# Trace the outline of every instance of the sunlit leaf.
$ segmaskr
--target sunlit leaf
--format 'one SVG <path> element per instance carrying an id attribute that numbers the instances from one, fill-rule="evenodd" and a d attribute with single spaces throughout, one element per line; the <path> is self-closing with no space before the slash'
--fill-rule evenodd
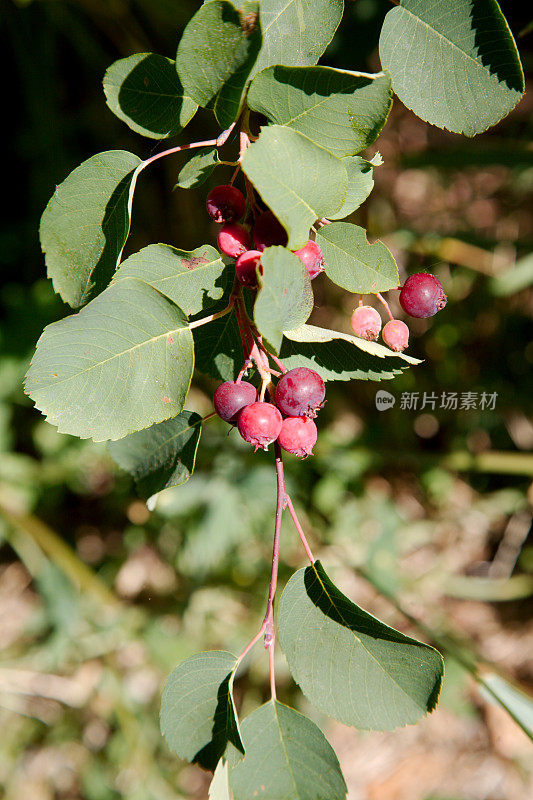
<path id="1" fill-rule="evenodd" d="M 334 283 L 351 292 L 363 294 L 380 292 L 399 287 L 399 276 L 395 260 L 388 248 L 380 241 L 370 244 L 366 237 L 366 231 L 360 227 L 346 222 L 336 222 L 318 229 L 316 240 L 323 252 L 325 261 L 325 272 Z"/>
<path id="2" fill-rule="evenodd" d="M 160 719 L 162 733 L 168 745 L 179 757 L 213 771 L 230 743 L 240 754 L 244 753 L 233 697 L 233 682 L 237 659 L 231 653 L 224 651 L 207 651 L 190 657 L 177 666 L 166 682 L 162 697 Z"/>
<path id="3" fill-rule="evenodd" d="M 175 416 L 182 410 L 189 387 L 194 363 L 192 334 L 182 311 L 150 286 L 134 278 L 127 278 L 113 284 L 78 313 L 48 326 L 40 338 L 26 378 L 25 389 L 51 424 L 57 425 L 59 432 L 96 440 L 119 439 L 133 432 Z"/>
<path id="4" fill-rule="evenodd" d="M 304 693 L 318 709 L 345 724 L 363 729 L 386 730 L 413 723 L 436 707 L 443 675 L 443 661 L 439 653 L 429 646 L 412 639 L 389 627 L 354 604 L 330 581 L 320 562 L 298 571 L 288 583 L 280 601 L 278 622 L 280 643 L 294 678 Z"/>
<path id="5" fill-rule="evenodd" d="M 401 0 L 400 5 L 390 10 L 385 18 L 381 33 L 379 46 L 382 65 L 390 71 L 394 90 L 403 103 L 423 119 L 442 128 L 472 136 L 495 124 L 512 110 L 524 93 L 524 78 L 515 42 L 496 0 Z"/>
<path id="6" fill-rule="evenodd" d="M 203 184 L 209 177 L 220 162 L 217 147 L 209 147 L 200 150 L 183 166 L 178 175 L 178 178 L 174 188 L 182 188 L 184 189 L 195 188 Z"/>
<path id="7" fill-rule="evenodd" d="M 123 247 L 129 231 L 130 219 L 128 208 L 128 198 L 133 172 L 141 162 L 137 156 L 125 151 L 108 151 L 93 156 L 79 166 L 57 187 L 42 216 L 40 227 L 40 238 L 49 276 L 62 299 L 73 307 L 81 306 L 94 294 L 106 287 L 116 267 L 117 258 Z"/>

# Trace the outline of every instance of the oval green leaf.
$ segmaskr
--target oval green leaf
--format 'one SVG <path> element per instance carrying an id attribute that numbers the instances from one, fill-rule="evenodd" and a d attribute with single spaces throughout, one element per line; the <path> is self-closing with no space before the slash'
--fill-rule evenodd
<path id="1" fill-rule="evenodd" d="M 246 150 L 242 159 L 242 168 L 263 199 L 286 229 L 289 237 L 288 246 L 292 251 L 301 247 L 308 241 L 310 227 L 316 220 L 339 210 L 343 204 L 348 191 L 348 177 L 346 168 L 342 161 L 298 132 L 287 127 L 276 125 L 270 125 L 263 128 L 258 140 Z"/>
<path id="2" fill-rule="evenodd" d="M 280 643 L 294 678 L 310 701 L 320 710 L 343 723 L 362 729 L 387 730 L 413 723 L 436 707 L 443 676 L 443 660 L 439 653 L 431 647 L 408 637 L 381 622 L 350 601 L 329 579 L 318 560 L 314 565 L 300 570 L 290 579 L 280 601 L 278 622 Z"/>
<path id="3" fill-rule="evenodd" d="M 225 0 L 211 0 L 203 4 L 189 22 L 179 43 L 176 60 L 176 67 L 186 92 L 202 107 L 213 107 L 216 117 L 222 127 L 228 127 L 239 113 L 247 80 L 261 47 L 261 33 L 257 24 L 250 25 L 246 17 L 241 17 L 233 5 Z"/>
<path id="4" fill-rule="evenodd" d="M 390 379 L 400 374 L 410 365 L 417 365 L 420 361 L 403 353 L 395 353 L 377 342 L 371 342 L 340 332 L 305 324 L 296 329 L 284 331 L 284 338 L 280 353 L 281 358 L 288 370 L 299 366 L 306 366 L 318 372 L 325 381 L 341 380 L 345 381 L 353 379 L 376 381 Z"/>
<path id="5" fill-rule="evenodd" d="M 173 61 L 160 55 L 149 53 L 139 53 L 115 62 L 108 68 L 103 80 L 103 86 L 108 106 L 114 114 L 136 132 L 147 137 L 160 139 L 176 135 L 185 127 L 195 114 L 198 107 L 184 91 Z"/>
<path id="6" fill-rule="evenodd" d="M 180 188 L 186 189 L 195 188 L 205 183 L 214 170 L 220 163 L 217 147 L 208 147 L 200 150 L 183 166 L 178 175 L 178 179 L 173 189 Z"/>
<path id="7" fill-rule="evenodd" d="M 231 653 L 224 651 L 207 651 L 195 655 L 182 662 L 171 674 L 166 682 L 162 696 L 160 718 L 161 731 L 169 746 L 179 757 L 213 771 L 229 744 L 233 745 L 232 754 L 245 754 L 233 698 L 233 683 L 237 660 Z"/>
<path id="8" fill-rule="evenodd" d="M 273 123 L 284 125 L 300 132 L 317 144 L 339 157 L 353 156 L 374 142 L 384 125 L 391 107 L 392 95 L 390 76 L 384 73 L 372 74 L 352 72 L 324 67 L 295 67 L 273 66 L 256 75 L 250 86 L 246 102 L 252 109 L 265 115 Z"/>
<path id="9" fill-rule="evenodd" d="M 346 222 L 335 222 L 319 229 L 316 236 L 316 241 L 323 251 L 325 262 L 325 272 L 334 283 L 351 292 L 362 294 L 373 294 L 399 287 L 399 275 L 395 260 L 388 248 L 380 241 L 370 244 L 366 237 L 366 231 L 360 227 Z"/>
<path id="10" fill-rule="evenodd" d="M 232 278 L 230 271 L 223 262 L 219 252 L 209 245 L 203 245 L 192 251 L 186 251 L 164 244 L 152 244 L 132 255 L 124 261 L 114 276 L 113 282 L 126 278 L 134 277 L 147 283 L 174 302 L 189 316 L 196 314 L 209 307 L 222 298 L 227 287 Z"/>
<path id="11" fill-rule="evenodd" d="M 522 97 L 524 90 L 524 78 L 516 45 L 504 16 L 495 0 L 401 0 L 401 5 L 387 12 L 381 32 L 379 46 L 382 66 L 390 71 L 394 90 L 404 104 L 425 121 L 454 132 L 473 136 L 494 125 L 510 112 Z"/>
<path id="12" fill-rule="evenodd" d="M 73 307 L 81 306 L 107 285 L 112 276 L 129 231 L 130 217 L 128 206 L 129 192 L 134 171 L 141 162 L 138 157 L 126 151 L 108 151 L 96 155 L 81 164 L 57 187 L 42 216 L 40 226 L 40 239 L 45 258 L 48 274 L 52 280 L 55 291 L 59 293 L 64 301 Z"/>
<path id="13" fill-rule="evenodd" d="M 41 336 L 26 377 L 25 388 L 37 407 L 60 432 L 98 441 L 120 439 L 133 432 L 175 416 L 182 410 L 189 387 L 194 365 L 193 341 L 186 317 L 180 309 L 147 284 L 130 277 L 113 284 L 78 313 L 48 326 Z"/>
<path id="14" fill-rule="evenodd" d="M 235 800 L 254 800 L 258 797 L 280 800 L 346 800 L 347 788 L 336 755 L 321 731 L 313 722 L 293 709 L 277 701 L 269 701 L 249 715 L 242 723 L 242 735 L 246 751 L 244 759 L 230 769 L 230 784 Z"/>
<path id="15" fill-rule="evenodd" d="M 146 499 L 167 488 L 185 483 L 193 474 L 198 446 L 201 433 L 202 417 L 194 412 L 184 410 L 174 418 L 155 424 L 144 430 L 135 432 L 122 439 L 108 443 L 108 452 L 115 462 L 123 469 L 131 474 L 134 479 L 139 495 Z"/>
<path id="16" fill-rule="evenodd" d="M 260 0 L 260 17 L 263 39 L 263 44 L 254 72 L 276 64 L 303 66 L 316 64 L 330 42 L 341 20 L 344 6 L 343 0 Z"/>
<path id="17" fill-rule="evenodd" d="M 270 247 L 264 251 L 261 260 L 263 273 L 260 277 L 260 287 L 254 307 L 254 321 L 259 331 L 278 353 L 281 344 L 284 330 L 297 327 L 305 322 L 311 314 L 314 300 L 309 275 L 299 258 L 283 247 Z"/>

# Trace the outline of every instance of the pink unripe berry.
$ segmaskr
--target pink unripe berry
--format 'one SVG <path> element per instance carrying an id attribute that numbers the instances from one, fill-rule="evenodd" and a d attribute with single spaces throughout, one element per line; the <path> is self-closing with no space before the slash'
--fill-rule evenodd
<path id="1" fill-rule="evenodd" d="M 238 430 L 243 439 L 258 448 L 267 449 L 268 445 L 278 438 L 282 424 L 282 418 L 278 409 L 270 403 L 264 402 L 255 402 L 250 405 L 246 406 L 241 412 L 238 419 Z"/>
<path id="2" fill-rule="evenodd" d="M 402 320 L 393 319 L 386 323 L 383 329 L 382 334 L 383 340 L 388 347 L 395 352 L 401 352 L 407 348 L 409 337 L 409 328 Z"/>
<path id="3" fill-rule="evenodd" d="M 265 211 L 256 218 L 253 229 L 253 237 L 257 249 L 262 251 L 268 247 L 278 245 L 285 246 L 289 240 L 285 230 L 271 211 Z"/>
<path id="4" fill-rule="evenodd" d="M 207 211 L 210 217 L 217 223 L 225 223 L 240 219 L 245 212 L 246 204 L 243 194 L 236 188 L 231 185 L 220 185 L 212 189 L 208 196 L 206 202 Z"/>
<path id="5" fill-rule="evenodd" d="M 219 417 L 227 422 L 236 423 L 239 414 L 243 408 L 253 403 L 257 400 L 257 390 L 253 385 L 245 381 L 239 383 L 228 381 L 219 385 L 215 392 L 213 401 L 215 410 Z"/>
<path id="6" fill-rule="evenodd" d="M 233 258 L 237 258 L 251 248 L 251 240 L 248 231 L 242 226 L 237 223 L 224 224 L 219 233 L 217 239 L 218 246 L 222 253 Z"/>
<path id="7" fill-rule="evenodd" d="M 277 384 L 275 396 L 276 405 L 285 416 L 297 417 L 315 417 L 317 413 L 324 404 L 325 392 L 325 383 L 317 372 L 305 367 L 299 367 L 289 371 L 282 376 Z"/>
<path id="8" fill-rule="evenodd" d="M 283 420 L 281 430 L 278 437 L 278 442 L 282 449 L 299 457 L 305 457 L 312 454 L 312 449 L 316 442 L 317 438 L 317 429 L 313 420 L 307 417 L 288 417 Z"/>
<path id="9" fill-rule="evenodd" d="M 262 269 L 260 261 L 263 252 L 256 250 L 249 250 L 238 257 L 235 267 L 237 277 L 241 284 L 250 288 L 257 288 L 258 284 L 257 273 L 257 268 L 262 275 Z"/>
<path id="10" fill-rule="evenodd" d="M 301 260 L 307 271 L 311 279 L 314 279 L 318 274 L 324 270 L 324 257 L 321 249 L 314 241 L 309 240 L 305 246 L 293 252 Z"/>
<path id="11" fill-rule="evenodd" d="M 355 335 L 368 341 L 375 341 L 377 338 L 381 329 L 382 323 L 381 317 L 377 310 L 370 306 L 359 306 L 353 311 L 350 322 L 353 331 Z"/>
<path id="12" fill-rule="evenodd" d="M 402 307 L 406 313 L 415 318 L 426 318 L 434 315 L 440 310 L 444 308 L 447 302 L 447 298 L 440 282 L 436 277 L 428 273 L 417 273 L 408 277 L 400 293 L 399 300 Z"/>

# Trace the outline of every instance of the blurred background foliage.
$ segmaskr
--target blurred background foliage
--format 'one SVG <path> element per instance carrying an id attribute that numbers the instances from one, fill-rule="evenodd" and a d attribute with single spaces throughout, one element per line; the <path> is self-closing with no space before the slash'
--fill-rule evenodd
<path id="1" fill-rule="evenodd" d="M 195 477 L 186 485 L 163 493 L 153 514 L 135 496 L 131 481 L 110 462 L 104 446 L 60 435 L 35 412 L 20 387 L 34 345 L 44 325 L 68 313 L 46 279 L 37 234 L 39 216 L 54 188 L 78 163 L 100 150 L 124 148 L 146 158 L 158 145 L 135 136 L 106 109 L 100 80 L 111 61 L 144 50 L 173 56 L 181 30 L 200 3 L 186 0 L 0 0 L 4 83 L 10 133 L 2 161 L 6 200 L 0 224 L 1 295 L 0 360 L 0 795 L 8 800 L 164 800 L 207 797 L 208 775 L 175 760 L 159 737 L 157 714 L 162 683 L 174 664 L 200 649 L 223 648 L 239 652 L 256 629 L 265 609 L 276 484 L 270 454 L 253 454 L 228 427 L 213 420 L 204 429 Z M 425 362 L 389 384 L 330 384 L 315 457 L 301 463 L 287 457 L 288 483 L 315 550 L 345 592 L 384 621 L 440 646 L 446 656 L 447 676 L 439 710 L 418 726 L 384 734 L 364 734 L 327 722 L 305 705 L 279 655 L 280 697 L 315 716 L 339 753 L 353 800 L 524 800 L 532 795 L 531 744 L 525 734 L 471 677 L 476 662 L 483 676 L 497 671 L 527 691 L 533 689 L 531 598 L 533 593 L 531 368 L 532 360 L 533 196 L 532 97 L 529 93 L 507 120 L 472 141 L 424 125 L 396 101 L 390 121 L 376 144 L 386 163 L 375 171 L 376 189 L 353 219 L 392 247 L 403 275 L 427 268 L 443 281 L 449 298 L 447 308 L 432 320 L 410 321 L 413 354 Z M 155 240 L 189 248 L 215 239 L 203 208 L 205 191 L 171 191 L 183 158 L 162 161 L 142 177 L 135 202 L 129 253 Z M 377 34 L 389 4 L 383 0 L 348 1 L 343 25 L 322 61 L 341 68 L 377 70 Z M 401 392 L 444 392 L 498 393 L 495 410 L 400 409 Z M 355 298 L 336 291 L 322 277 L 317 280 L 314 322 L 346 330 Z M 266 662 L 258 646 L 236 686 L 243 714 L 267 697 Z M 528 78 L 533 67 L 526 4 L 501 3 L 518 41 Z M 283 527 L 281 582 L 305 561 L 290 524 Z M 186 407 L 209 414 L 213 384 L 199 376 Z M 216 131 L 212 116 L 200 111 L 182 141 L 211 137 Z M 395 408 L 380 412 L 375 407 L 376 388 L 386 388 L 396 396 Z"/>

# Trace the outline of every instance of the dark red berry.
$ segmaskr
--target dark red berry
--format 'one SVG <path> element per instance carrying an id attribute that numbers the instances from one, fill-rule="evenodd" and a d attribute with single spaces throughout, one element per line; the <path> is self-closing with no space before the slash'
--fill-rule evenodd
<path id="1" fill-rule="evenodd" d="M 207 198 L 206 203 L 207 211 L 210 217 L 217 223 L 225 223 L 240 219 L 245 212 L 246 204 L 243 194 L 236 188 L 230 185 L 220 185 L 211 190 Z"/>
<path id="2" fill-rule="evenodd" d="M 402 307 L 406 313 L 415 318 L 426 318 L 434 315 L 440 310 L 444 308 L 447 302 L 447 298 L 440 282 L 436 277 L 428 273 L 417 273 L 408 277 L 400 293 L 399 300 Z"/>
<path id="3" fill-rule="evenodd" d="M 268 445 L 277 439 L 281 429 L 282 423 L 282 418 L 278 409 L 270 403 L 264 402 L 255 402 L 250 405 L 246 406 L 240 413 L 238 420 L 238 429 L 243 439 L 258 448 L 267 449 Z"/>
<path id="4" fill-rule="evenodd" d="M 394 319 L 389 321 L 384 327 L 382 333 L 383 340 L 388 347 L 395 352 L 400 352 L 406 349 L 408 345 L 409 335 L 409 328 L 403 321 Z"/>
<path id="5" fill-rule="evenodd" d="M 318 274 L 324 270 L 324 257 L 321 249 L 314 241 L 309 240 L 306 245 L 302 248 L 293 252 L 303 263 L 311 279 L 314 279 Z"/>
<path id="6" fill-rule="evenodd" d="M 305 367 L 298 367 L 287 372 L 280 379 L 276 388 L 275 399 L 278 407 L 284 415 L 294 417 L 315 417 L 318 411 L 324 405 L 325 391 L 325 384 L 321 377 L 314 371 Z"/>
<path id="7" fill-rule="evenodd" d="M 305 457 L 312 454 L 312 449 L 316 442 L 317 438 L 317 429 L 313 420 L 307 417 L 288 417 L 283 420 L 281 430 L 278 437 L 278 444 L 286 451 L 300 457 Z"/>
<path id="8" fill-rule="evenodd" d="M 377 310 L 370 306 L 359 306 L 353 311 L 350 322 L 351 327 L 355 335 L 368 341 L 375 341 L 377 338 L 381 329 L 382 323 L 381 317 Z"/>
<path id="9" fill-rule="evenodd" d="M 285 230 L 271 211 L 265 211 L 256 218 L 253 229 L 253 237 L 257 249 L 262 251 L 268 247 L 278 245 L 285 246 L 289 240 Z"/>
<path id="10" fill-rule="evenodd" d="M 251 248 L 251 240 L 248 231 L 242 226 L 237 223 L 224 224 L 219 233 L 217 239 L 218 247 L 224 254 L 233 258 L 237 258 Z"/>
<path id="11" fill-rule="evenodd" d="M 235 267 L 237 277 L 241 284 L 250 288 L 257 288 L 258 284 L 257 273 L 257 269 L 262 275 L 262 268 L 260 262 L 262 252 L 257 250 L 248 250 L 237 258 Z"/>
<path id="12" fill-rule="evenodd" d="M 253 403 L 257 400 L 257 392 L 255 387 L 251 384 L 245 381 L 239 383 L 228 381 L 219 385 L 216 390 L 213 399 L 215 410 L 219 417 L 227 422 L 236 423 L 239 414 L 243 408 Z"/>

